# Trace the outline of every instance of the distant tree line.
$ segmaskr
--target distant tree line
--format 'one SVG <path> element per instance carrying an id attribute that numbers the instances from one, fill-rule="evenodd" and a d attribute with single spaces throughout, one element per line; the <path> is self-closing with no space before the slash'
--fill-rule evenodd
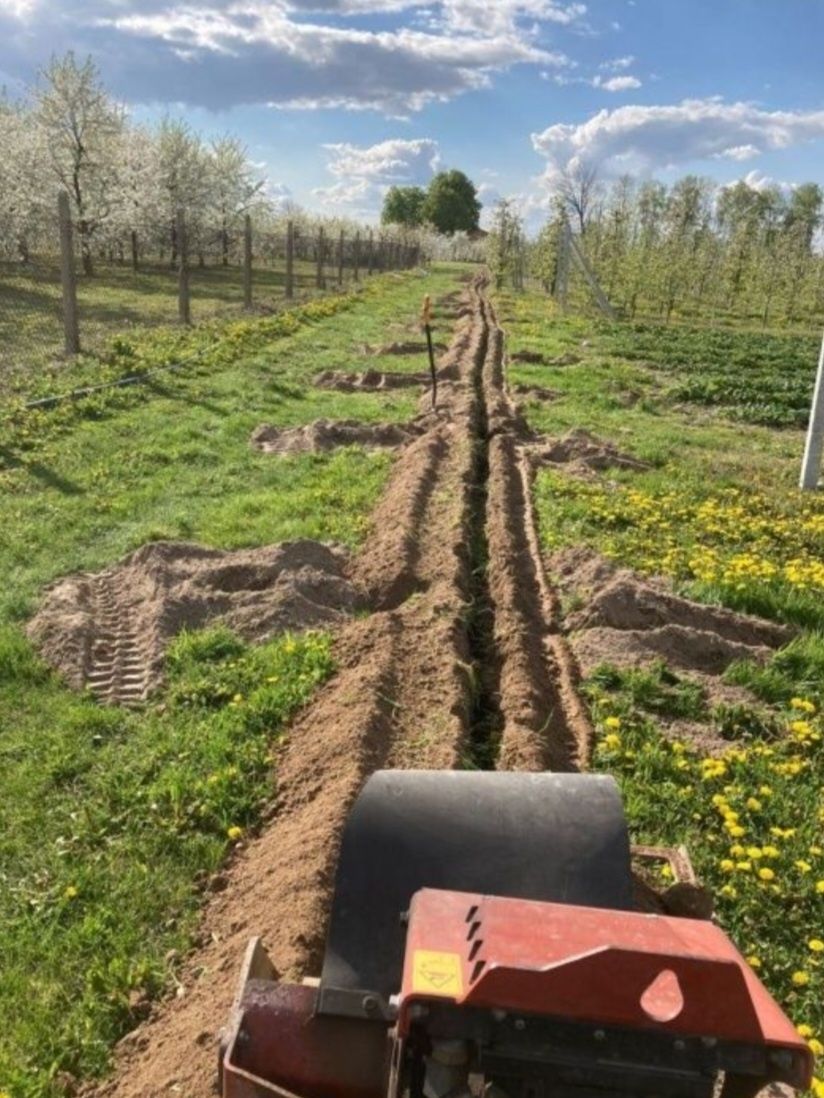
<path id="1" fill-rule="evenodd" d="M 241 243 L 244 215 L 253 215 L 258 242 L 268 233 L 283 235 L 287 216 L 299 230 L 316 233 L 319 223 L 329 227 L 330 235 L 344 228 L 350 237 L 359 227 L 346 218 L 316 218 L 269 193 L 267 180 L 250 160 L 245 144 L 231 134 L 207 141 L 180 120 L 165 119 L 153 127 L 136 124 L 106 90 L 92 60 L 81 61 L 70 52 L 51 60 L 25 95 L 16 99 L 0 93 L 0 259 L 25 264 L 42 254 L 55 254 L 58 246 L 56 209 L 58 191 L 68 191 L 76 244 L 85 274 L 91 277 L 100 258 L 129 261 L 132 252 L 153 262 L 176 263 L 178 251 L 175 221 L 177 208 L 185 209 L 190 262 L 229 262 Z M 429 255 L 436 241 L 428 234 L 414 228 L 415 218 L 389 224 L 387 235 L 409 240 L 412 234 Z M 457 256 L 465 254 L 471 242 L 456 240 Z"/>
<path id="2" fill-rule="evenodd" d="M 450 170 L 438 173 L 433 177 L 426 189 L 418 186 L 392 186 L 385 196 L 382 213 L 382 223 L 386 225 L 399 225 L 411 228 L 430 227 L 440 234 L 451 235 L 458 232 L 474 232 L 478 230 L 481 207 L 475 186 L 462 171 Z"/>
<path id="3" fill-rule="evenodd" d="M 627 317 L 654 316 L 667 320 L 680 316 L 743 319 L 765 325 L 819 322 L 824 318 L 824 254 L 822 244 L 824 193 L 817 183 L 805 183 L 791 189 L 752 186 L 743 181 L 725 187 L 691 174 L 669 186 L 656 181 L 639 181 L 626 176 L 605 187 L 589 171 L 560 179 L 549 218 L 534 244 L 523 245 L 528 272 L 550 292 L 553 288 L 564 224 L 569 222 L 611 303 Z M 494 255 L 498 233 L 490 243 Z M 573 278 L 572 289 L 584 290 Z"/>

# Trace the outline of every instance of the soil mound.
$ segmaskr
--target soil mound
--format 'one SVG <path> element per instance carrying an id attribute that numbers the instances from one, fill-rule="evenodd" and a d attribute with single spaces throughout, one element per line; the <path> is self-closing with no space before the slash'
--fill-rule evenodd
<path id="1" fill-rule="evenodd" d="M 376 357 L 394 355 L 428 355 L 428 348 L 426 342 L 420 341 L 395 341 L 376 348 L 371 348 L 369 353 Z M 432 346 L 436 354 L 441 354 L 447 349 L 445 344 L 437 343 Z"/>
<path id="2" fill-rule="evenodd" d="M 563 465 L 570 471 L 582 472 L 601 471 L 611 468 L 621 468 L 639 471 L 650 468 L 649 464 L 621 452 L 611 443 L 598 438 L 585 429 L 573 429 L 560 438 L 548 440 L 545 444 L 533 448 L 532 452 L 533 460 L 539 465 L 558 466 Z"/>
<path id="3" fill-rule="evenodd" d="M 511 363 L 526 365 L 540 365 L 560 367 L 575 365 L 581 362 L 581 358 L 573 353 L 566 353 L 559 356 L 549 357 L 541 353 L 528 350 L 523 350 L 510 355 Z"/>
<path id="4" fill-rule="evenodd" d="M 341 551 L 307 539 L 251 550 L 224 552 L 182 542 L 158 542 L 145 545 L 105 572 L 70 576 L 53 584 L 27 630 L 43 656 L 74 688 L 88 687 L 104 701 L 126 704 L 142 701 L 162 680 L 165 652 L 170 640 L 185 628 L 195 629 L 221 621 L 248 640 L 261 642 L 284 630 L 302 630 L 338 622 L 358 608 L 356 588 L 343 576 L 346 557 Z"/>
<path id="5" fill-rule="evenodd" d="M 425 425 L 417 421 L 406 424 L 366 424 L 352 420 L 337 421 L 321 419 L 310 424 L 292 428 L 280 428 L 267 424 L 260 425 L 253 431 L 250 439 L 251 445 L 265 453 L 288 454 L 307 452 L 324 452 L 343 446 L 360 445 L 371 448 L 400 447 L 423 433 Z"/>
<path id="6" fill-rule="evenodd" d="M 375 392 L 420 386 L 430 383 L 429 373 L 390 373 L 373 370 L 369 370 L 357 373 L 350 373 L 328 370 L 321 373 L 314 379 L 314 385 L 319 388 L 345 392 Z"/>
<path id="7" fill-rule="evenodd" d="M 545 387 L 522 384 L 515 384 L 510 387 L 512 392 L 517 396 L 532 400 L 549 401 L 554 401 L 561 395 L 556 391 Z"/>
<path id="8" fill-rule="evenodd" d="M 623 666 L 639 666 L 663 659 L 673 666 L 711 676 L 720 675 L 735 659 L 765 660 L 772 650 L 792 639 L 793 629 L 766 620 L 707 605 L 674 594 L 662 580 L 646 579 L 587 549 L 577 548 L 560 552 L 550 559 L 550 569 L 564 595 L 580 607 L 567 614 L 566 627 L 573 635 L 573 646 L 585 675 L 603 662 Z"/>

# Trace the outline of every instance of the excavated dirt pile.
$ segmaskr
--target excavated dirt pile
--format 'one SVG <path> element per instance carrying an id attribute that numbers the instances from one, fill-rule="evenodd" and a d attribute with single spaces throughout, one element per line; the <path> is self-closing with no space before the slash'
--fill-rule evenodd
<path id="1" fill-rule="evenodd" d="M 663 580 L 644 578 L 585 548 L 560 551 L 548 564 L 562 592 L 581 606 L 567 615 L 566 626 L 574 638 L 574 647 L 586 675 L 600 663 L 607 662 L 626 667 L 663 659 L 676 667 L 718 676 L 736 659 L 766 660 L 771 651 L 792 639 L 793 629 L 766 620 L 699 603 L 674 594 Z"/>
<path id="2" fill-rule="evenodd" d="M 357 373 L 350 373 L 328 370 L 321 373 L 314 379 L 314 385 L 319 388 L 345 392 L 381 392 L 395 389 L 419 387 L 430 383 L 430 375 L 426 373 L 390 373 L 373 370 L 369 370 Z"/>
<path id="3" fill-rule="evenodd" d="M 314 541 L 303 540 L 251 550 L 228 553 L 179 542 L 148 543 L 105 572 L 71 576 L 53 584 L 27 630 L 45 658 L 75 688 L 89 687 L 104 701 L 126 704 L 139 702 L 161 683 L 167 643 L 180 632 L 221 621 L 249 641 L 263 641 L 284 630 L 301 630 L 339 623 L 359 606 L 356 589 L 344 576 L 346 554 Z"/>
<path id="4" fill-rule="evenodd" d="M 764 663 L 775 649 L 793 639 L 793 629 L 766 620 L 703 604 L 674 594 L 666 580 L 642 577 L 587 548 L 576 547 L 557 552 L 548 562 L 549 571 L 567 603 L 574 608 L 566 616 L 565 626 L 581 671 L 586 677 L 603 663 L 627 669 L 648 666 L 662 661 L 682 677 L 700 684 L 707 704 L 758 704 L 745 689 L 724 683 L 721 676 L 732 663 L 741 659 Z M 679 734 L 689 736 L 708 749 L 725 746 L 722 740 L 716 743 L 706 727 L 695 722 L 663 721 L 663 726 Z"/>
<path id="5" fill-rule="evenodd" d="M 250 440 L 251 445 L 262 452 L 282 455 L 307 452 L 325 452 L 341 446 L 359 445 L 369 448 L 393 448 L 402 446 L 423 433 L 427 426 L 425 421 L 415 420 L 406 424 L 383 423 L 367 424 L 352 420 L 336 420 L 320 419 L 310 424 L 292 428 L 281 428 L 266 424 L 259 425 L 252 433 Z"/>
<path id="6" fill-rule="evenodd" d="M 627 469 L 637 471 L 648 469 L 649 465 L 629 455 L 621 453 L 612 443 L 599 439 L 585 429 L 572 429 L 560 438 L 549 440 L 533 448 L 532 459 L 537 465 L 552 466 L 563 466 L 566 472 L 584 474 L 614 468 Z"/>
<path id="7" fill-rule="evenodd" d="M 397 355 L 403 356 L 410 355 L 428 356 L 428 347 L 425 342 L 417 341 L 394 341 L 375 348 L 369 348 L 368 353 L 374 357 Z M 433 349 L 436 354 L 441 354 L 448 348 L 442 343 L 433 344 Z"/>

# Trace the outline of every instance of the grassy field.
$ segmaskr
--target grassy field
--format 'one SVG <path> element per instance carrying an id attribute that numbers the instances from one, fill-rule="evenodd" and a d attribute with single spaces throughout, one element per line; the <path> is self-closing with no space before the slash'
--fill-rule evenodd
<path id="1" fill-rule="evenodd" d="M 257 424 L 300 425 L 320 417 L 403 420 L 415 413 L 415 393 L 342 394 L 312 388 L 311 379 L 320 369 L 363 369 L 362 344 L 407 338 L 424 293 L 439 294 L 455 287 L 459 270 L 443 267 L 426 275 L 381 275 L 357 295 L 328 296 L 280 314 L 181 332 L 119 337 L 104 359 L 77 363 L 70 381 L 96 381 L 190 357 L 189 365 L 140 385 L 30 413 L 8 402 L 0 429 L 0 567 L 5 578 L 0 601 L 0 1028 L 0 1085 L 15 1098 L 38 1098 L 55 1093 L 55 1075 L 93 1076 L 105 1070 L 112 1044 L 141 1012 L 146 999 L 174 985 L 175 959 L 191 939 L 203 882 L 256 820 L 271 794 L 271 751 L 287 718 L 331 670 L 328 636 L 284 637 L 254 650 L 220 630 L 180 638 L 169 655 L 169 685 L 152 704 L 131 713 L 108 708 L 66 689 L 37 659 L 22 631 L 45 583 L 71 571 L 104 567 L 148 540 L 177 537 L 224 548 L 261 545 L 303 535 L 356 546 L 389 470 L 390 457 L 356 448 L 280 459 L 251 450 L 248 435 Z"/>
<path id="2" fill-rule="evenodd" d="M 531 294 L 501 299 L 500 310 L 512 351 L 527 349 L 552 357 L 574 353 L 577 365 L 512 365 L 510 381 L 554 389 L 556 399 L 528 403 L 530 425 L 553 436 L 581 426 L 651 465 L 643 472 L 612 471 L 590 480 L 539 470 L 535 490 L 544 547 L 550 552 L 568 545 L 589 545 L 643 573 L 666 575 L 687 595 L 796 625 L 799 636 L 764 667 L 739 662 L 726 673 L 729 682 L 749 687 L 756 699 L 751 706 L 709 708 L 688 681 L 663 665 L 646 672 L 604 667 L 593 675 L 586 687 L 599 733 L 595 764 L 617 775 L 623 787 L 634 841 L 688 845 L 700 875 L 713 891 L 722 922 L 819 1054 L 824 1052 L 824 721 L 824 499 L 796 490 L 804 434 L 797 427 L 775 430 L 763 424 L 798 425 L 813 385 L 817 348 L 808 338 L 619 324 L 552 315 L 547 299 Z M 720 757 L 708 758 L 693 742 L 674 742 L 659 730 L 663 716 L 693 719 L 730 743 Z"/>
<path id="3" fill-rule="evenodd" d="M 0 264 L 0 393 L 15 387 L 25 393 L 34 386 L 45 372 L 59 374 L 68 367 L 63 357 L 63 335 L 59 267 L 55 262 L 33 260 L 30 266 Z M 83 351 L 100 351 L 114 334 L 130 333 L 139 338 L 145 329 L 178 321 L 178 275 L 166 264 L 145 264 L 135 273 L 129 265 L 99 264 L 92 277 L 78 276 L 78 308 Z M 206 267 L 193 266 L 190 276 L 191 308 L 194 323 L 241 314 L 243 306 L 242 270 L 236 265 L 224 267 L 212 262 Z M 256 308 L 264 311 L 285 306 L 285 268 L 256 265 L 253 271 L 253 297 Z M 300 299 L 316 295 L 316 269 L 313 263 L 297 261 L 295 265 L 296 296 Z M 334 283 L 329 272 L 329 286 Z"/>

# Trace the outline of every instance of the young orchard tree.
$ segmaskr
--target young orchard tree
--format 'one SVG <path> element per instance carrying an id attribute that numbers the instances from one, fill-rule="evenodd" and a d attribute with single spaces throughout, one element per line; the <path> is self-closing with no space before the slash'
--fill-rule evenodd
<path id="1" fill-rule="evenodd" d="M 462 171 L 455 170 L 437 173 L 429 184 L 423 208 L 423 220 L 434 227 L 438 232 L 449 235 L 459 231 L 469 232 L 478 230 L 481 207 L 475 186 Z"/>
<path id="2" fill-rule="evenodd" d="M 423 188 L 416 186 L 395 186 L 389 188 L 384 199 L 380 222 L 385 225 L 395 224 L 413 228 L 422 226 L 424 218 L 424 207 L 426 200 L 426 192 Z"/>
<path id="3" fill-rule="evenodd" d="M 561 242 L 567 223 L 563 201 L 557 196 L 553 199 L 550 217 L 540 231 L 532 249 L 530 268 L 533 275 L 537 278 L 545 292 L 554 295 L 556 291 L 556 283 Z"/>
<path id="4" fill-rule="evenodd" d="M 35 93 L 34 121 L 42 130 L 47 142 L 52 172 L 60 186 L 68 191 L 79 239 L 84 273 L 90 276 L 93 272 L 92 247 L 95 234 L 111 214 L 118 188 L 118 150 L 124 127 L 124 110 L 112 101 L 101 84 L 97 68 L 89 57 L 82 65 L 70 51 L 62 58 L 54 57 L 41 73 L 41 83 Z"/>
<path id="5" fill-rule="evenodd" d="M 237 223 L 238 219 L 250 211 L 256 202 L 262 202 L 265 180 L 257 179 L 249 161 L 247 147 L 238 139 L 227 135 L 212 142 L 209 151 L 209 206 L 217 221 L 219 228 L 222 265 L 228 265 L 230 231 Z"/>
<path id="6" fill-rule="evenodd" d="M 187 219 L 187 233 L 194 241 L 203 222 L 208 199 L 210 178 L 208 155 L 200 138 L 183 122 L 164 119 L 160 126 L 157 137 L 158 145 L 159 179 L 165 224 L 169 227 L 172 248 L 170 261 L 173 266 L 176 261 L 178 248 L 176 224 L 177 209 L 184 209 Z"/>
<path id="7" fill-rule="evenodd" d="M 487 242 L 487 261 L 495 281 L 496 289 L 502 289 L 508 278 L 516 289 L 523 289 L 523 280 L 525 243 L 522 221 L 510 200 L 502 199 L 496 203 L 493 214 L 492 225 Z"/>
<path id="8" fill-rule="evenodd" d="M 0 159 L 0 253 L 9 258 L 15 257 L 24 263 L 29 261 L 32 248 L 43 244 L 42 233 L 43 222 L 53 215 L 55 187 L 50 178 L 44 179 L 43 169 L 48 153 L 42 132 L 32 124 L 27 107 L 24 103 L 11 101 L 0 94 L 0 147 L 5 153 Z"/>

